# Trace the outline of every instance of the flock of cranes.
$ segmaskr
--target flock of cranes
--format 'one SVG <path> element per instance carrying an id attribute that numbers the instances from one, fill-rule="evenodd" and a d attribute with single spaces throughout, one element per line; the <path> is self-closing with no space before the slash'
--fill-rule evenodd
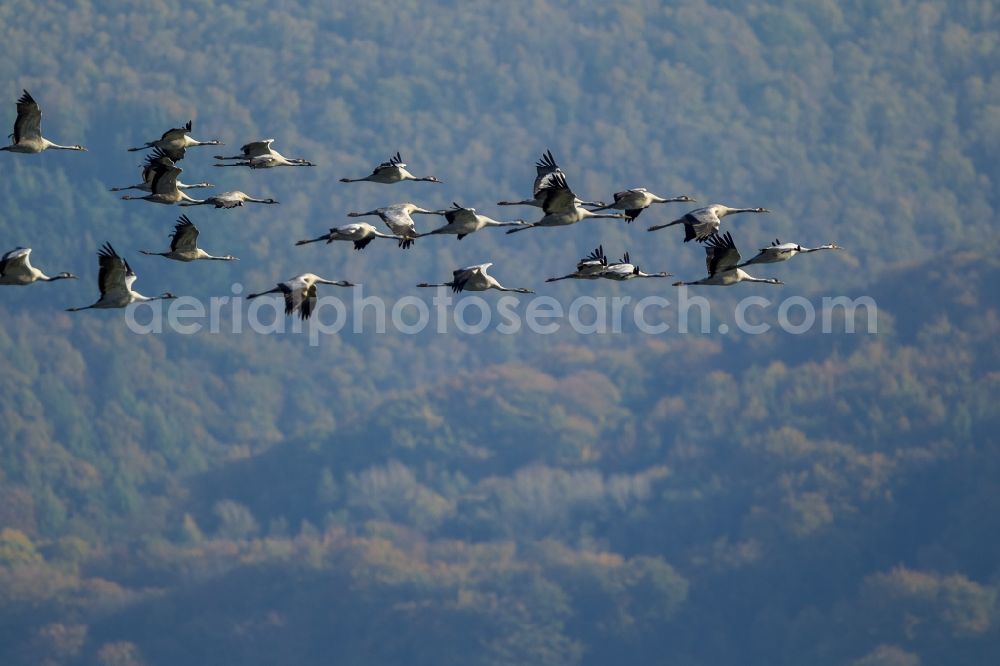
<path id="1" fill-rule="evenodd" d="M 458 240 L 488 227 L 510 227 L 508 234 L 539 227 L 569 226 L 590 218 L 633 220 L 653 204 L 695 202 L 689 196 L 663 197 L 639 187 L 615 193 L 611 203 L 584 200 L 576 196 L 550 150 L 535 163 L 536 172 L 531 199 L 497 202 L 501 206 L 530 206 L 542 209 L 542 217 L 533 223 L 521 219 L 498 221 L 457 203 L 447 210 L 429 210 L 409 202 L 387 205 L 365 212 L 349 212 L 348 217 L 378 216 L 391 233 L 383 233 L 367 221 L 339 226 L 316 238 L 297 241 L 296 246 L 319 242 L 350 241 L 360 251 L 377 238 L 393 239 L 405 250 L 421 237 L 445 234 L 455 235 Z M 650 226 L 648 232 L 683 224 L 685 242 L 695 240 L 704 244 L 708 277 L 675 285 L 730 285 L 745 281 L 781 285 L 780 279 L 753 277 L 743 270 L 744 266 L 785 261 L 798 254 L 841 248 L 833 243 L 810 248 L 777 240 L 744 263 L 729 231 L 719 235 L 723 217 L 739 213 L 769 213 L 766 208 L 735 208 L 719 204 L 694 209 L 672 222 Z M 192 121 L 183 126 L 167 130 L 160 138 L 127 150 L 150 151 L 142 167 L 142 182 L 110 191 L 139 190 L 146 195 L 122 195 L 121 199 L 187 206 L 208 205 L 223 209 L 239 208 L 247 203 L 278 204 L 274 199 L 253 197 L 237 190 L 196 199 L 185 191 L 215 186 L 206 182 L 186 184 L 177 179 L 183 170 L 177 164 L 192 147 L 224 145 L 219 139 L 201 141 L 191 137 Z M 108 242 L 98 251 L 100 298 L 93 304 L 68 310 L 122 308 L 137 302 L 177 298 L 170 291 L 151 298 L 132 290 L 137 274 Z M 12 143 L 0 150 L 33 155 L 50 149 L 86 151 L 81 145 L 59 145 L 41 136 L 41 110 L 27 90 L 18 100 Z M 549 283 L 568 279 L 625 281 L 638 278 L 669 278 L 668 272 L 646 273 L 632 262 L 627 251 L 619 261 L 609 261 L 601 245 L 577 263 L 575 272 L 545 280 Z M 247 298 L 276 293 L 284 295 L 286 315 L 296 313 L 306 320 L 315 308 L 318 285 L 349 287 L 354 283 L 303 273 Z M 186 215 L 181 215 L 174 228 L 169 250 L 161 252 L 142 249 L 141 253 L 183 262 L 202 260 L 235 261 L 234 255 L 212 255 L 198 247 L 199 230 Z M 272 148 L 273 138 L 243 144 L 239 156 L 215 156 L 217 167 L 240 166 L 252 169 L 316 165 L 302 158 L 287 158 Z M 0 285 L 21 285 L 77 278 L 68 271 L 49 277 L 29 263 L 30 248 L 18 247 L 0 257 Z M 420 283 L 416 287 L 450 287 L 454 292 L 494 290 L 533 294 L 529 288 L 506 288 L 486 271 L 494 264 L 488 262 L 454 270 L 451 281 L 436 284 Z M 442 183 L 436 176 L 413 176 L 398 152 L 362 178 L 340 178 L 341 183 L 370 182 L 388 185 L 406 181 Z M 418 232 L 412 215 L 442 215 L 445 225 L 426 232 Z"/>

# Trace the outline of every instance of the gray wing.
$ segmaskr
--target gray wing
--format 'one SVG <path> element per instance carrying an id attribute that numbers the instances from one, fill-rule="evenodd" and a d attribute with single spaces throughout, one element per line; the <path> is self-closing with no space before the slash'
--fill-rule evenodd
<path id="1" fill-rule="evenodd" d="M 302 293 L 302 302 L 300 308 L 300 317 L 304 320 L 308 319 L 311 315 L 317 300 L 317 285 L 312 283 L 309 288 Z"/>
<path id="2" fill-rule="evenodd" d="M 300 299 L 299 294 L 304 293 L 304 289 L 300 288 L 296 289 L 284 283 L 278 283 L 277 286 L 283 295 L 285 303 L 285 314 L 288 315 L 294 312 Z"/>
<path id="3" fill-rule="evenodd" d="M 151 184 L 151 189 L 154 194 L 163 194 L 171 192 L 177 189 L 176 178 L 183 171 L 179 167 L 173 166 L 171 161 L 171 166 L 166 166 L 158 167 Z"/>
<path id="4" fill-rule="evenodd" d="M 698 241 L 702 241 L 717 233 L 721 226 L 721 222 L 713 207 L 707 207 L 705 208 L 693 211 L 685 216 L 693 229 L 694 235 Z"/>
<path id="5" fill-rule="evenodd" d="M 470 220 L 475 221 L 475 209 L 465 207 L 461 206 L 455 202 L 453 202 L 453 208 L 449 210 L 445 214 L 445 218 L 449 224 L 459 221 L 466 221 Z"/>
<path id="6" fill-rule="evenodd" d="M 561 170 L 557 164 L 550 150 L 547 150 L 537 162 L 536 160 L 536 172 L 538 176 L 541 176 Z"/>
<path id="7" fill-rule="evenodd" d="M 15 145 L 25 139 L 37 139 L 41 137 L 40 131 L 41 111 L 37 104 L 28 91 L 24 90 L 22 95 L 17 101 L 17 115 L 12 136 Z"/>
<path id="8" fill-rule="evenodd" d="M 123 259 L 107 241 L 99 252 L 99 272 L 98 281 L 102 298 L 109 293 L 120 292 L 129 292 L 131 284 L 135 281 L 135 274 L 124 259 Z"/>
<path id="9" fill-rule="evenodd" d="M 563 211 L 575 205 L 576 196 L 569 187 L 563 174 L 561 173 L 555 173 L 551 175 L 549 183 L 542 191 L 543 197 L 543 209 L 546 214 Z"/>
<path id="10" fill-rule="evenodd" d="M 709 236 L 705 242 L 706 252 L 706 264 L 709 276 L 728 271 L 736 267 L 740 260 L 741 256 L 735 245 L 730 232 L 727 232 L 721 236 L 716 233 Z"/>
<path id="11" fill-rule="evenodd" d="M 168 130 L 161 135 L 161 140 L 166 141 L 173 141 L 182 139 L 192 128 L 192 122 L 190 119 L 185 126 L 178 128 L 173 128 Z"/>
<path id="12" fill-rule="evenodd" d="M 454 292 L 462 292 L 469 281 L 478 274 L 485 274 L 486 270 L 493 264 L 491 262 L 483 264 L 465 267 L 453 271 L 453 275 L 452 288 Z"/>
<path id="13" fill-rule="evenodd" d="M 406 211 L 403 207 L 391 206 L 384 209 L 382 215 L 386 224 L 394 233 L 398 233 L 396 229 L 411 230 L 415 230 L 415 223 L 411 216 Z"/>
<path id="14" fill-rule="evenodd" d="M 624 263 L 611 265 L 604 270 L 600 275 L 614 279 L 620 279 L 625 278 L 635 272 L 638 268 L 627 262 Z"/>
<path id="15" fill-rule="evenodd" d="M 232 209 L 243 205 L 243 193 L 238 191 L 231 191 L 222 193 L 212 197 L 209 197 L 205 200 L 212 203 L 216 208 L 227 209 Z"/>
<path id="16" fill-rule="evenodd" d="M 143 182 L 151 184 L 158 170 L 169 168 L 174 166 L 174 162 L 162 149 L 156 148 L 146 157 L 142 172 Z"/>
<path id="17" fill-rule="evenodd" d="M 274 139 L 265 139 L 263 140 L 253 141 L 243 145 L 240 150 L 243 155 L 248 158 L 266 156 L 271 154 L 270 144 L 274 142 Z"/>
<path id="18" fill-rule="evenodd" d="M 400 168 L 405 168 L 406 164 L 402 162 L 401 154 L 397 151 L 397 153 L 386 161 L 380 164 L 373 170 L 372 175 L 376 174 L 380 171 L 385 169 Z"/>
<path id="19" fill-rule="evenodd" d="M 608 262 L 603 250 L 603 246 L 601 245 L 584 258 L 578 262 L 577 267 L 578 271 L 590 265 L 598 263 L 606 267 Z"/>
<path id="20" fill-rule="evenodd" d="M 199 235 L 199 231 L 186 215 L 181 215 L 177 223 L 171 236 L 171 251 L 195 251 L 197 244 L 197 239 Z"/>
<path id="21" fill-rule="evenodd" d="M 4 254 L 0 260 L 0 276 L 6 275 L 29 274 L 31 269 L 29 260 L 29 256 L 31 252 L 30 248 L 19 247 Z"/>
<path id="22" fill-rule="evenodd" d="M 466 285 L 473 274 L 471 270 L 459 270 L 453 272 L 452 288 L 453 292 L 459 292 L 463 291 Z"/>
<path id="23" fill-rule="evenodd" d="M 186 154 L 186 147 L 169 146 L 162 149 L 165 155 L 175 162 L 182 160 Z"/>
<path id="24" fill-rule="evenodd" d="M 284 297 L 285 305 L 285 314 L 290 315 L 298 309 L 300 318 L 304 320 L 310 317 L 316 301 L 317 291 L 317 286 L 313 284 L 306 286 L 295 286 L 284 283 L 279 283 L 278 286 Z"/>
<path id="25" fill-rule="evenodd" d="M 556 163 L 550 150 L 547 150 L 536 163 L 536 178 L 533 185 L 533 196 L 537 197 L 542 189 L 548 186 L 551 181 L 552 174 L 559 173 L 564 173 Z"/>

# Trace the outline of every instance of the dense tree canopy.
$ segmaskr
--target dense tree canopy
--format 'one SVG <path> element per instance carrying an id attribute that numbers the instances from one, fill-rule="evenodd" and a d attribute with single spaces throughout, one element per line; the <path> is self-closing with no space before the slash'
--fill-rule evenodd
<path id="1" fill-rule="evenodd" d="M 11 2 L 0 5 L 0 124 L 13 125 L 15 99 L 27 88 L 42 106 L 46 137 L 89 147 L 89 153 L 0 154 L 0 251 L 30 245 L 36 267 L 79 274 L 81 281 L 0 289 L 0 663 L 33 665 L 354 663 L 415 664 L 983 664 L 1000 660 L 999 347 L 996 162 L 1000 139 L 997 8 L 988 0 L 861 2 L 532 2 L 368 2 L 335 7 L 295 2 Z M 495 201 L 528 196 L 536 158 L 551 148 L 579 196 L 605 200 L 627 186 L 773 212 L 725 220 L 746 256 L 775 239 L 846 247 L 752 269 L 787 283 L 680 293 L 660 280 L 543 283 L 597 246 L 688 281 L 704 274 L 704 252 L 677 233 L 644 231 L 685 212 L 680 203 L 653 207 L 635 222 L 585 221 L 572 228 L 421 238 L 407 251 L 386 240 L 355 253 L 348 244 L 293 246 L 349 219 L 345 213 L 408 200 L 436 210 L 457 201 L 496 218 L 538 220 L 538 209 L 495 207 Z M 446 279 L 452 268 L 486 260 L 503 283 L 531 286 L 567 310 L 575 297 L 668 297 L 672 305 L 647 309 L 672 327 L 653 335 L 627 321 L 619 333 L 498 331 L 495 293 L 484 297 L 495 319 L 486 332 L 377 330 L 378 306 L 352 313 L 342 331 L 311 341 L 309 327 L 266 336 L 250 331 L 242 296 L 304 270 L 363 283 L 363 297 L 432 301 L 415 283 Z M 107 188 L 136 182 L 141 155 L 124 151 L 192 118 L 197 138 L 221 138 L 226 155 L 253 138 L 275 137 L 279 151 L 317 162 L 315 169 L 214 169 L 214 147 L 189 150 L 182 178 L 277 198 L 281 205 L 226 211 L 187 208 L 208 248 L 240 256 L 241 262 L 180 265 L 136 252 L 165 245 L 180 208 L 121 201 Z M 96 249 L 107 240 L 130 259 L 143 292 L 229 298 L 217 331 L 134 333 L 121 312 L 64 313 L 96 297 Z M 339 177 L 361 175 L 399 149 L 414 173 L 437 175 L 445 184 L 341 185 Z M 817 323 L 798 335 L 779 325 L 779 305 L 791 296 L 816 307 Z M 834 310 L 829 333 L 821 332 L 824 297 L 872 298 L 878 312 Z M 679 330 L 680 298 L 704 296 L 712 318 Z M 771 326 L 759 335 L 737 325 L 738 298 L 769 298 L 748 311 L 749 323 Z"/>

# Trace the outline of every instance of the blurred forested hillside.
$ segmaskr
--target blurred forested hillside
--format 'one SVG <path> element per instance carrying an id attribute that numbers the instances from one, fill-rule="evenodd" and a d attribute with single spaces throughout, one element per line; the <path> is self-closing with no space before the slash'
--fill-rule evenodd
<path id="1" fill-rule="evenodd" d="M 1000 371 L 996 167 L 1000 144 L 1000 12 L 989 0 L 852 2 L 413 2 L 85 2 L 8 0 L 0 7 L 0 125 L 11 127 L 22 88 L 41 105 L 47 138 L 88 146 L 88 153 L 0 154 L 0 251 L 30 245 L 35 266 L 82 279 L 0 291 L 0 665 L 345 664 L 979 664 L 1000 662 Z M 357 253 L 348 244 L 293 246 L 349 220 L 345 213 L 408 200 L 436 210 L 457 201 L 498 219 L 538 219 L 539 210 L 493 205 L 529 196 L 536 158 L 551 148 L 580 197 L 605 200 L 627 186 L 773 212 L 725 220 L 745 256 L 776 238 L 812 246 L 833 241 L 845 247 L 750 271 L 786 283 L 698 290 L 713 305 L 710 332 L 532 333 L 377 333 L 370 314 L 310 346 L 308 334 L 234 334 L 228 309 L 219 332 L 134 334 L 120 312 L 62 312 L 97 299 L 95 250 L 107 240 L 131 261 L 142 293 L 174 292 L 206 299 L 260 290 L 304 270 L 364 284 L 364 296 L 432 298 L 412 285 L 443 280 L 458 266 L 493 261 L 496 278 L 569 304 L 577 295 L 677 298 L 667 281 L 544 283 L 601 243 L 612 258 L 627 250 L 642 268 L 696 280 L 704 275 L 704 251 L 673 228 L 649 235 L 645 227 L 680 216 L 683 204 L 656 205 L 634 222 L 588 220 L 570 228 L 423 238 L 405 252 L 382 240 Z M 278 198 L 282 205 L 223 211 L 120 201 L 108 188 L 137 182 L 142 154 L 125 152 L 192 118 L 195 138 L 223 140 L 227 146 L 190 149 L 181 179 Z M 813 303 L 840 295 L 876 301 L 878 333 L 845 333 L 845 320 L 797 336 L 776 325 L 777 302 L 794 295 Z M 183 265 L 136 252 L 162 248 L 182 211 L 201 228 L 204 248 L 242 261 Z M 215 169 L 211 157 L 267 136 L 284 155 L 313 159 L 314 169 Z M 346 184 L 398 150 L 416 175 L 434 174 L 445 183 Z M 739 297 L 771 298 L 760 314 L 772 330 L 753 336 L 732 325 Z"/>

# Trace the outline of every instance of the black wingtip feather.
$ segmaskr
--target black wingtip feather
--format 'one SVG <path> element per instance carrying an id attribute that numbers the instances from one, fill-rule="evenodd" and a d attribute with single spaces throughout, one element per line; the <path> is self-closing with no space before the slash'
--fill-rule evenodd
<path id="1" fill-rule="evenodd" d="M 599 245 L 599 247 L 590 253 L 586 258 L 586 260 L 591 260 L 600 261 L 606 265 L 606 258 L 603 249 L 603 245 Z"/>
<path id="2" fill-rule="evenodd" d="M 551 179 L 545 189 L 568 189 L 568 185 L 566 181 L 565 176 L 561 173 L 557 172 L 552 174 Z"/>
<path id="3" fill-rule="evenodd" d="M 540 169 L 553 169 L 558 168 L 550 149 L 547 149 L 536 163 L 536 167 Z"/>
<path id="4" fill-rule="evenodd" d="M 99 257 L 119 258 L 118 254 L 110 243 L 106 241 L 104 245 L 100 248 L 98 253 Z"/>

